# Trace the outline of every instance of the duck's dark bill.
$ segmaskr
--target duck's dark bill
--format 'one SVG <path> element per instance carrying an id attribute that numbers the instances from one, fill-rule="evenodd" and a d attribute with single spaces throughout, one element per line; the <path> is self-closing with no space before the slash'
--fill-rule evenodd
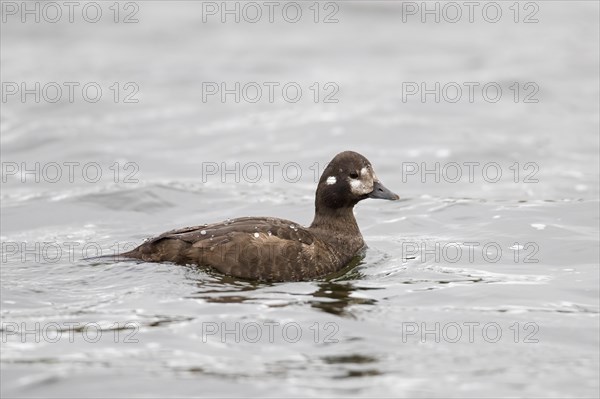
<path id="1" fill-rule="evenodd" d="M 393 200 L 398 200 L 400 197 L 396 194 L 392 192 L 379 182 L 377 180 L 375 183 L 374 181 L 373 191 L 367 196 L 370 198 L 380 199 Z"/>

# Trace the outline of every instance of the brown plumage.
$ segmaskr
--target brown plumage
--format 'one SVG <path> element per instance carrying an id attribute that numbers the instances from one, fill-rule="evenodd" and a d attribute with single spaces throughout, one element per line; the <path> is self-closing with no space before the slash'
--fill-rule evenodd
<path id="1" fill-rule="evenodd" d="M 311 279 L 338 271 L 348 264 L 365 246 L 363 239 L 353 214 L 353 206 L 364 198 L 378 198 L 394 200 L 399 198 L 379 182 L 368 160 L 358 153 L 347 151 L 339 154 L 328 164 L 318 184 L 315 203 L 315 217 L 310 227 L 306 228 L 288 220 L 266 217 L 246 217 L 213 224 L 173 230 L 145 242 L 133 250 L 120 255 L 152 262 L 170 261 L 179 264 L 193 264 L 209 266 L 225 274 L 247 279 L 267 281 L 295 281 Z"/>

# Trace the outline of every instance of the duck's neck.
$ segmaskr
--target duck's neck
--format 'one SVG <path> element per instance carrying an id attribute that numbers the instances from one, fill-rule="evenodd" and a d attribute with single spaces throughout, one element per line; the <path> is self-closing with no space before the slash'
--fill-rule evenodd
<path id="1" fill-rule="evenodd" d="M 310 228 L 323 230 L 340 233 L 344 235 L 360 235 L 360 231 L 353 212 L 353 207 L 345 207 L 333 209 L 331 208 L 324 208 L 317 206 L 315 212 L 315 216 Z"/>

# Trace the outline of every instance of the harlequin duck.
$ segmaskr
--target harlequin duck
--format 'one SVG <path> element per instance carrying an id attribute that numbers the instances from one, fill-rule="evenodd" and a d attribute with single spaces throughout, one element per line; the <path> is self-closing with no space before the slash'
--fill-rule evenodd
<path id="1" fill-rule="evenodd" d="M 342 269 L 366 247 L 353 213 L 353 207 L 360 201 L 367 198 L 395 200 L 400 198 L 381 184 L 368 160 L 356 152 L 346 151 L 336 155 L 323 172 L 316 191 L 315 214 L 312 224 L 307 228 L 289 220 L 267 217 L 244 217 L 224 222 L 169 231 L 145 242 L 133 250 L 120 256 L 151 262 L 173 262 L 179 264 L 194 264 L 211 267 L 224 274 L 246 279 L 265 281 L 300 281 L 324 276 Z"/>

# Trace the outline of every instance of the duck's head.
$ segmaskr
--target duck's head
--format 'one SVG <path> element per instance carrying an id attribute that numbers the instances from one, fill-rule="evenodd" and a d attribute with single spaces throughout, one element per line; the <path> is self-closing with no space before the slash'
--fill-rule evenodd
<path id="1" fill-rule="evenodd" d="M 367 198 L 371 198 L 393 200 L 398 200 L 399 196 L 388 189 L 380 182 L 370 163 L 365 157 L 358 153 L 351 151 L 346 151 L 340 153 L 335 156 L 325 169 L 321 177 L 317 188 L 316 199 L 316 204 L 318 209 L 324 207 L 334 209 L 352 207 L 360 201 Z"/>

